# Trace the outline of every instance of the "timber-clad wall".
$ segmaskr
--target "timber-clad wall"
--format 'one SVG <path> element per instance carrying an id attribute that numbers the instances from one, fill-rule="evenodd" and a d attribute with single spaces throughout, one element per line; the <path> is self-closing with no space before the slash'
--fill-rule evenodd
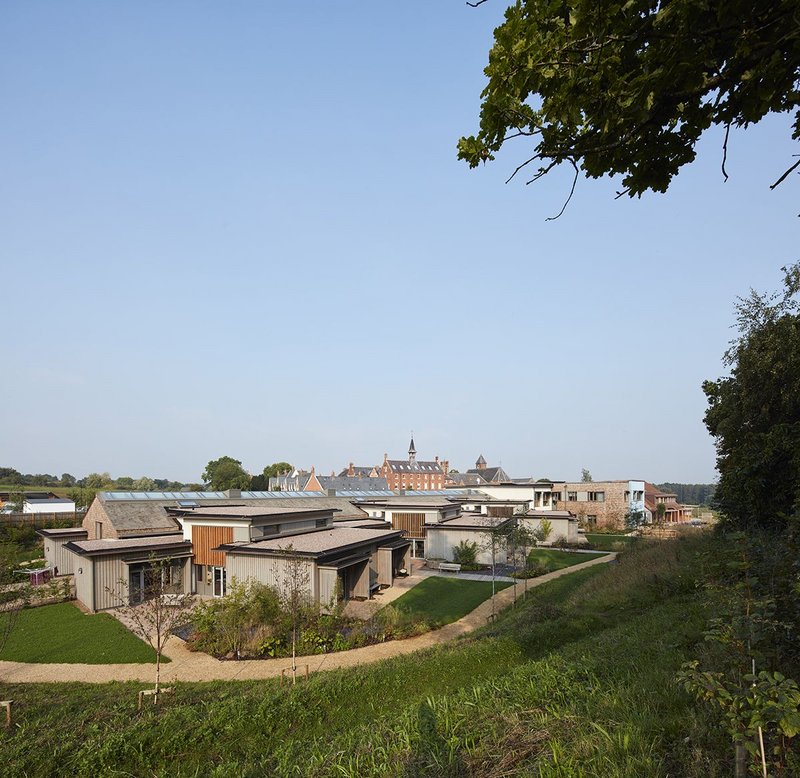
<path id="1" fill-rule="evenodd" d="M 262 555 L 228 554 L 225 566 L 229 583 L 234 577 L 238 582 L 243 583 L 250 579 L 263 583 L 273 588 L 278 592 L 282 592 L 287 580 L 291 577 L 293 561 L 284 558 Z M 307 589 L 310 597 L 316 600 L 315 571 L 315 566 L 313 561 L 300 557 L 298 563 L 298 574 L 307 579 Z"/>
<path id="2" fill-rule="evenodd" d="M 425 537 L 423 526 L 425 519 L 425 514 L 421 513 L 414 513 L 392 512 L 392 525 L 394 530 L 403 530 L 406 537 L 421 539 Z"/>
<path id="3" fill-rule="evenodd" d="M 514 514 L 514 510 L 513 506 L 488 506 L 488 515 L 494 517 L 512 517 Z"/>
<path id="4" fill-rule="evenodd" d="M 80 538 L 71 537 L 44 537 L 43 544 L 45 551 L 45 556 L 48 566 L 53 568 L 57 567 L 59 576 L 71 574 L 75 572 L 75 560 L 79 558 L 71 552 L 63 549 L 66 544 Z"/>
<path id="5" fill-rule="evenodd" d="M 233 527 L 200 526 L 194 525 L 192 529 L 192 540 L 195 564 L 209 565 L 220 567 L 225 566 L 225 556 L 224 552 L 210 550 L 224 543 L 231 543 L 233 539 Z"/>

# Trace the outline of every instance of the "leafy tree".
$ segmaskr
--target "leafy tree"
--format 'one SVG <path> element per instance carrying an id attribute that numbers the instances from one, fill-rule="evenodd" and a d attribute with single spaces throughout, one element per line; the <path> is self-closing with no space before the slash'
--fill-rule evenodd
<path id="1" fill-rule="evenodd" d="M 294 469 L 290 463 L 286 462 L 276 462 L 264 468 L 263 472 L 263 476 L 266 480 L 268 484 L 269 478 L 275 477 L 283 473 Z"/>
<path id="2" fill-rule="evenodd" d="M 714 499 L 727 521 L 742 528 L 761 526 L 784 527 L 789 519 L 800 512 L 800 319 L 798 295 L 800 288 L 800 263 L 785 269 L 784 288 L 782 295 L 760 295 L 752 291 L 746 299 L 740 299 L 736 305 L 739 335 L 726 354 L 725 361 L 731 368 L 729 376 L 702 384 L 709 405 L 705 415 L 706 426 L 716 440 L 717 466 L 720 476 Z"/>
<path id="3" fill-rule="evenodd" d="M 645 514 L 643 510 L 631 509 L 625 515 L 624 523 L 627 529 L 635 529 L 641 526 L 645 521 Z"/>
<path id="4" fill-rule="evenodd" d="M 131 483 L 132 488 L 136 491 L 154 491 L 156 486 L 155 481 L 151 478 L 144 476 Z"/>
<path id="5" fill-rule="evenodd" d="M 115 480 L 115 487 L 121 489 L 125 490 L 129 490 L 133 487 L 134 481 L 133 477 L 127 476 L 119 477 Z"/>
<path id="6" fill-rule="evenodd" d="M 664 518 L 666 513 L 666 505 L 663 503 L 658 503 L 656 507 L 656 520 L 658 524 L 662 524 L 664 522 Z"/>
<path id="7" fill-rule="evenodd" d="M 581 474 L 581 482 L 586 483 L 591 483 L 593 480 L 591 474 L 589 470 L 583 467 Z"/>
<path id="8" fill-rule="evenodd" d="M 730 127 L 747 127 L 773 112 L 797 112 L 792 137 L 800 138 L 798 74 L 800 67 L 800 27 L 797 0 L 635 0 L 608 5 L 591 0 L 519 0 L 506 10 L 504 23 L 496 29 L 487 67 L 488 84 L 482 93 L 479 133 L 458 141 L 458 156 L 472 167 L 491 159 L 512 139 L 526 146 L 523 159 L 510 178 L 532 163 L 538 166 L 529 183 L 566 162 L 577 176 L 596 177 L 622 175 L 623 194 L 639 196 L 647 190 L 664 192 L 680 168 L 695 159 L 695 143 L 712 124 L 726 127 L 722 172 L 726 177 L 724 156 Z M 799 159 L 774 182 L 773 189 L 800 163 Z"/>
<path id="9" fill-rule="evenodd" d="M 2 467 L 0 470 L 0 483 L 7 484 L 23 484 L 23 477 L 21 473 L 14 468 Z"/>
<path id="10" fill-rule="evenodd" d="M 240 461 L 228 456 L 223 456 L 216 460 L 209 461 L 202 476 L 203 480 L 210 485 L 211 489 L 220 491 L 233 488 L 245 489 L 249 487 L 251 478 L 249 474 L 244 470 Z"/>
<path id="11" fill-rule="evenodd" d="M 68 473 L 63 473 L 60 479 L 60 484 L 65 487 L 69 487 L 73 486 L 77 483 L 77 479 L 72 475 Z"/>
<path id="12" fill-rule="evenodd" d="M 114 486 L 113 480 L 108 472 L 103 473 L 91 473 L 79 481 L 79 485 L 88 489 L 101 490 Z"/>
<path id="13" fill-rule="evenodd" d="M 68 491 L 69 498 L 75 502 L 76 508 L 78 510 L 83 510 L 88 509 L 95 497 L 97 490 L 83 487 L 74 487 Z"/>

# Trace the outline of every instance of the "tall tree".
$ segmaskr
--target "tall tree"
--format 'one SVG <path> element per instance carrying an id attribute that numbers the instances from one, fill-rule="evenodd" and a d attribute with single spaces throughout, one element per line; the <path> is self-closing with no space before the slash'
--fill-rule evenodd
<path id="1" fill-rule="evenodd" d="M 702 384 L 709 405 L 705 415 L 706 426 L 716 439 L 717 467 L 720 476 L 714 499 L 728 521 L 741 527 L 763 526 L 784 527 L 790 517 L 800 515 L 800 312 L 800 263 L 785 269 L 784 289 L 781 295 L 760 295 L 753 291 L 736 305 L 739 335 L 726 354 L 725 361 L 731 368 L 729 376 Z"/>
<path id="2" fill-rule="evenodd" d="M 240 461 L 228 456 L 223 456 L 216 460 L 209 461 L 201 478 L 210 485 L 211 489 L 220 491 L 233 488 L 245 489 L 249 487 L 251 478 L 249 474 L 245 471 Z"/>
<path id="3" fill-rule="evenodd" d="M 589 470 L 584 467 L 581 472 L 581 482 L 586 483 L 590 483 L 593 481 L 592 476 Z"/>
<path id="4" fill-rule="evenodd" d="M 293 470 L 293 466 L 287 462 L 283 461 L 274 463 L 264 468 L 263 473 L 264 478 L 268 480 L 281 474 Z"/>
<path id="5" fill-rule="evenodd" d="M 571 167 L 576 178 L 623 175 L 621 195 L 638 196 L 648 190 L 664 192 L 680 168 L 695 159 L 695 145 L 705 130 L 716 124 L 726 129 L 721 173 L 726 177 L 725 160 L 729 129 L 754 124 L 769 113 L 796 112 L 792 138 L 800 139 L 800 31 L 798 0 L 629 0 L 610 4 L 587 0 L 519 0 L 506 10 L 505 22 L 496 29 L 487 67 L 488 84 L 482 93 L 479 133 L 459 140 L 457 155 L 472 167 L 489 160 L 509 141 L 524 144 L 523 156 L 511 179 L 521 170 L 535 170 L 526 177 L 530 183 L 563 163 Z M 798 159 L 776 178 L 773 188 L 800 164 Z"/>

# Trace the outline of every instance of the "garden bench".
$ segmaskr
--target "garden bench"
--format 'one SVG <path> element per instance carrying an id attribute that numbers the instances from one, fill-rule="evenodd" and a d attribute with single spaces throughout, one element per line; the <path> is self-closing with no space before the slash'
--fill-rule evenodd
<path id="1" fill-rule="evenodd" d="M 446 572 L 453 572 L 458 573 L 461 569 L 461 564 L 456 563 L 440 562 L 439 565 L 439 570 Z"/>

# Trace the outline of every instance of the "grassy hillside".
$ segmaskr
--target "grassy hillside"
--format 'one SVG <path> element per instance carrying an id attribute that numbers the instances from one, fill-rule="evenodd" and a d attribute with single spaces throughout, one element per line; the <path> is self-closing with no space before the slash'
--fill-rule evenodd
<path id="1" fill-rule="evenodd" d="M 157 774 L 231 776 L 487 776 L 680 776 L 711 778 L 731 772 L 719 759 L 727 744 L 709 729 L 689 698 L 674 681 L 675 671 L 692 652 L 709 612 L 708 596 L 695 587 L 700 572 L 697 551 L 710 541 L 697 539 L 638 544 L 616 564 L 599 566 L 571 574 L 530 592 L 524 602 L 505 612 L 496 623 L 457 643 L 371 666 L 316 675 L 291 690 L 271 682 L 180 684 L 173 698 L 157 710 L 135 711 L 135 684 L 0 686 L 0 698 L 16 700 L 18 728 L 0 734 L 0 744 L 9 776 Z"/>

